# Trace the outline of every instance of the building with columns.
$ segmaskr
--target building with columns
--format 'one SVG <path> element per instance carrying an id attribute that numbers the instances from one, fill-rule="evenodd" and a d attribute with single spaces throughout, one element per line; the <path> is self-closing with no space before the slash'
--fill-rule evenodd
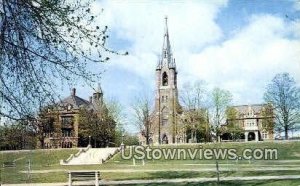
<path id="1" fill-rule="evenodd" d="M 243 131 L 242 139 L 246 141 L 264 141 L 273 140 L 274 138 L 274 128 L 273 130 L 274 123 L 274 119 L 272 107 L 269 106 L 271 105 L 265 104 L 254 104 L 250 105 L 244 105 L 234 106 L 230 108 L 236 109 L 235 110 L 237 114 L 236 119 L 235 119 L 239 126 Z M 230 134 L 223 133 L 225 134 L 222 135 L 222 139 L 230 140 Z M 222 126 L 226 128 L 226 125 Z M 269 109 L 269 111 L 266 110 Z"/>

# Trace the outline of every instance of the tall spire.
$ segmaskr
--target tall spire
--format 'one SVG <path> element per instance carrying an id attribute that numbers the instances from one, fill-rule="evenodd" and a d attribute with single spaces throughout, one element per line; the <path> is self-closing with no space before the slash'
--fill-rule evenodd
<path id="1" fill-rule="evenodd" d="M 165 20 L 165 31 L 164 35 L 163 50 L 163 58 L 170 57 L 171 53 L 171 47 L 169 38 L 168 27 L 168 21 L 167 23 L 168 19 L 166 15 Z"/>
<path id="2" fill-rule="evenodd" d="M 172 54 L 170 42 L 168 30 L 168 19 L 166 15 L 165 20 L 165 28 L 163 44 L 161 58 L 159 60 L 157 67 L 157 69 L 161 69 L 164 65 L 165 66 L 169 68 L 176 68 L 175 65 L 175 61 L 172 56 Z"/>

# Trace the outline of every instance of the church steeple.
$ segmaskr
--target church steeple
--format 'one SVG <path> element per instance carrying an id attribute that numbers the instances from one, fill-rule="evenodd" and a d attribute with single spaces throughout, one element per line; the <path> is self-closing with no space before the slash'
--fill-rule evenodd
<path id="1" fill-rule="evenodd" d="M 162 53 L 158 60 L 158 65 L 156 69 L 156 85 L 155 108 L 155 115 L 153 131 L 154 136 L 153 140 L 157 143 L 175 143 L 177 135 L 176 129 L 177 125 L 178 105 L 178 101 L 177 78 L 177 72 L 175 64 L 175 60 L 172 53 L 169 35 L 167 17 L 165 19 L 165 29 L 163 37 Z"/>
<path id="2" fill-rule="evenodd" d="M 166 15 L 165 20 L 165 28 L 163 44 L 162 50 L 161 59 L 159 59 L 157 67 L 158 70 L 165 66 L 169 68 L 174 68 L 176 67 L 175 63 L 175 59 L 173 59 L 172 54 L 171 46 L 169 37 L 168 28 L 168 19 Z"/>
<path id="3" fill-rule="evenodd" d="M 165 17 L 165 28 L 164 39 L 162 53 L 163 51 L 163 58 L 168 57 L 170 57 L 171 53 L 171 47 L 170 43 L 168 30 L 167 17 Z"/>

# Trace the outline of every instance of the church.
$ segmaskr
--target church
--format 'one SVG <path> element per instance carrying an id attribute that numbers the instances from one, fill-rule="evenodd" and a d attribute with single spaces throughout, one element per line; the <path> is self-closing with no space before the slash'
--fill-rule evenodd
<path id="1" fill-rule="evenodd" d="M 185 133 L 180 130 L 184 127 L 179 120 L 182 110 L 178 99 L 177 76 L 177 72 L 175 59 L 172 52 L 171 47 L 169 35 L 168 31 L 167 18 L 165 18 L 165 31 L 163 41 L 162 53 L 157 65 L 156 70 L 156 85 L 155 106 L 154 111 L 152 116 L 151 129 L 151 135 L 150 142 L 156 144 L 180 143 L 184 143 Z"/>
<path id="2" fill-rule="evenodd" d="M 178 72 L 177 72 L 175 59 L 172 52 L 169 35 L 167 17 L 165 19 L 165 29 L 163 37 L 163 44 L 161 54 L 156 67 L 156 72 L 155 103 L 154 110 L 150 118 L 151 118 L 150 127 L 148 127 L 149 133 L 149 144 L 163 144 L 186 143 L 200 142 L 192 132 L 187 130 L 187 127 L 184 121 L 187 120 L 186 115 L 193 111 L 188 111 L 183 109 L 180 104 L 178 98 L 177 76 Z M 240 106 L 233 106 L 237 113 L 238 124 L 242 131 L 241 137 L 242 141 L 249 141 L 253 140 L 257 141 L 262 140 L 273 140 L 273 129 L 265 130 L 263 129 L 262 124 L 265 119 L 261 114 L 265 105 Z M 206 141 L 211 141 L 213 137 L 213 134 L 210 129 L 208 114 L 202 120 L 205 132 L 208 135 L 204 137 Z M 231 134 L 225 133 L 221 133 L 219 140 L 228 141 L 232 140 Z M 145 131 L 139 135 L 140 144 L 146 145 Z M 222 125 L 222 128 L 226 128 L 226 123 Z M 201 112 L 207 112 L 204 108 Z M 214 136 L 216 141 L 218 137 Z M 251 121 L 251 127 L 249 121 Z"/>

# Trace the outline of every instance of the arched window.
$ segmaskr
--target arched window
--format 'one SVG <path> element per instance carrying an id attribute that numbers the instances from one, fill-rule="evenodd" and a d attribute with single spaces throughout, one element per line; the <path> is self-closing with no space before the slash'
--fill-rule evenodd
<path id="1" fill-rule="evenodd" d="M 162 76 L 162 84 L 163 86 L 167 86 L 168 84 L 168 76 L 166 72 L 164 72 Z"/>

